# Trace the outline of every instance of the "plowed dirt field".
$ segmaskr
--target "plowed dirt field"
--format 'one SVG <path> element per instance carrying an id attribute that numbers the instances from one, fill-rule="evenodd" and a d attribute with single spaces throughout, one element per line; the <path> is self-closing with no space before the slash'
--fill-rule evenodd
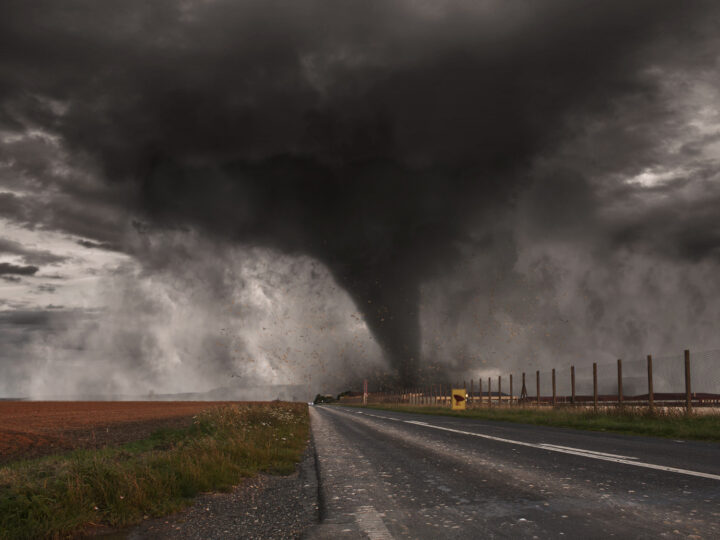
<path id="1" fill-rule="evenodd" d="M 97 448 L 112 444 L 118 444 L 146 438 L 154 431 L 160 428 L 178 428 L 190 425 L 193 416 L 203 410 L 229 402 L 54 402 L 0 401 L 0 464 L 19 459 L 30 458 L 78 448 Z"/>

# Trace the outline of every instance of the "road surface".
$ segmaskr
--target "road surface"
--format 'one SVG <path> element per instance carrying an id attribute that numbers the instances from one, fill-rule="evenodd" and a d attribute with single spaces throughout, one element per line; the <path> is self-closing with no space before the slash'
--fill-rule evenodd
<path id="1" fill-rule="evenodd" d="M 310 410 L 320 485 L 321 524 L 307 532 L 308 539 L 353 538 L 387 539 L 394 538 L 659 538 L 720 538 L 720 444 L 690 442 L 476 420 L 317 405 Z"/>

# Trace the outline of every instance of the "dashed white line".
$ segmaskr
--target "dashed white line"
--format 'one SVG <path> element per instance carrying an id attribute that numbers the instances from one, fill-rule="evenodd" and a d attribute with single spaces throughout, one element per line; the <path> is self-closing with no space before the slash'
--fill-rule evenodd
<path id="1" fill-rule="evenodd" d="M 371 506 L 360 506 L 354 513 L 356 521 L 362 532 L 366 534 L 370 540 L 393 540 L 393 537 L 385 525 L 379 513 Z"/>
<path id="2" fill-rule="evenodd" d="M 548 449 L 557 448 L 555 449 L 569 450 L 577 452 L 582 452 L 586 454 L 609 457 L 616 458 L 626 459 L 631 460 L 637 460 L 637 457 L 625 456 L 607 453 L 584 449 L 569 447 L 544 443 L 540 445 L 544 448 Z"/>

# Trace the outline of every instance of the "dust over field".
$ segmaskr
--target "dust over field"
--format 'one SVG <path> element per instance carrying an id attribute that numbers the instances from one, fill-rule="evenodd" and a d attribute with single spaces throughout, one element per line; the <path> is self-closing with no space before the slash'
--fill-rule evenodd
<path id="1" fill-rule="evenodd" d="M 160 428 L 181 428 L 190 426 L 194 415 L 210 408 L 235 402 L 144 402 L 29 401 L 0 401 L 0 463 L 81 448 L 99 448 L 113 444 L 120 444 L 145 438 Z"/>

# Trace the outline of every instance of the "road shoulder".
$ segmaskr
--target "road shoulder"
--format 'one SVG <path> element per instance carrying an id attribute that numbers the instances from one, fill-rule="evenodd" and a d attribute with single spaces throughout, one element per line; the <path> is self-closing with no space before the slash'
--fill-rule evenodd
<path id="1" fill-rule="evenodd" d="M 312 436 L 295 473 L 288 476 L 277 476 L 261 474 L 247 480 L 229 493 L 209 493 L 198 496 L 190 508 L 173 515 L 155 519 L 149 519 L 134 528 L 104 536 L 113 540 L 176 539 L 279 539 L 300 538 L 308 528 L 316 524 L 319 518 L 318 489 L 315 461 L 315 446 Z"/>

